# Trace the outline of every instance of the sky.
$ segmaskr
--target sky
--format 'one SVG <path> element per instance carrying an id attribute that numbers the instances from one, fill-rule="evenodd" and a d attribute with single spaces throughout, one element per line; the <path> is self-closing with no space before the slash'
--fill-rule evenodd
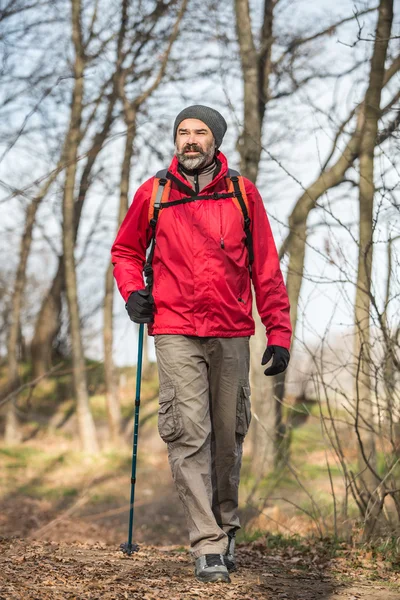
<path id="1" fill-rule="evenodd" d="M 279 143 L 266 144 L 266 148 L 271 154 L 268 163 L 265 152 L 260 168 L 258 183 L 274 233 L 278 248 L 286 232 L 285 224 L 295 202 L 307 186 L 312 182 L 332 145 L 333 131 L 325 113 L 334 105 L 336 123 L 347 115 L 363 96 L 368 72 L 364 70 L 365 80 L 355 86 L 352 77 L 345 78 L 339 85 L 332 80 L 318 81 L 296 97 L 289 109 L 297 121 L 294 125 L 294 145 L 288 136 Z M 299 338 L 316 345 L 329 327 L 333 337 L 347 344 L 352 344 L 351 336 L 355 290 L 354 283 L 357 260 L 357 248 L 352 237 L 357 237 L 357 222 L 358 214 L 356 190 L 347 187 L 339 190 L 330 190 L 324 199 L 324 204 L 331 208 L 341 223 L 348 223 L 348 230 L 338 231 L 337 223 L 329 214 L 319 211 L 311 215 L 310 222 L 315 224 L 316 230 L 310 237 L 310 245 L 307 251 L 306 276 L 302 289 L 298 330 Z M 358 46 L 354 49 L 349 47 L 356 39 L 357 30 L 352 25 L 343 27 L 338 33 L 333 35 L 321 58 L 323 65 L 328 61 L 332 66 L 332 72 L 338 72 L 354 62 L 356 53 L 360 60 L 370 48 Z M 216 100 L 209 104 L 222 111 L 229 123 L 228 133 L 221 148 L 228 156 L 233 167 L 238 168 L 238 155 L 232 150 L 236 139 L 236 124 L 241 122 L 241 90 L 228 78 L 225 84 L 229 86 L 230 100 L 235 110 L 228 110 Z M 330 13 L 332 21 L 353 13 L 355 4 L 351 2 L 340 2 L 333 5 L 329 2 L 297 2 L 292 20 L 312 18 L 314 24 L 320 20 L 326 22 Z M 121 364 L 136 352 L 136 332 L 124 323 L 122 315 L 117 355 Z M 385 281 L 384 269 L 386 262 L 385 250 L 378 247 L 375 254 L 376 280 Z M 326 258 L 326 247 L 328 243 L 333 253 L 338 255 L 342 273 L 338 275 L 338 271 Z M 276 130 L 281 126 L 282 118 L 280 111 L 276 109 L 277 125 L 269 120 L 266 125 Z M 193 93 L 193 104 L 201 97 L 204 84 L 200 83 Z M 365 29 L 366 37 L 373 29 L 373 22 L 370 18 Z M 343 279 L 344 272 L 351 283 L 338 283 L 338 279 Z M 214 89 L 215 98 L 223 96 L 220 89 Z M 334 208 L 336 202 L 340 203 L 340 211 Z M 177 111 L 169 114 L 172 122 Z M 396 177 L 392 173 L 387 184 Z M 280 135 L 274 131 L 270 137 Z"/>
<path id="2" fill-rule="evenodd" d="M 368 71 L 362 68 L 338 81 L 333 77 L 316 80 L 294 96 L 272 104 L 268 110 L 264 135 L 264 150 L 257 183 L 264 200 L 278 248 L 285 236 L 287 219 L 296 201 L 318 172 L 331 146 L 337 125 L 363 97 Z M 331 192 L 323 199 L 324 209 L 314 212 L 310 218 L 310 226 L 314 226 L 307 251 L 306 278 L 303 285 L 298 335 L 301 340 L 316 343 L 329 326 L 333 336 L 345 334 L 351 329 L 355 285 L 341 282 L 344 273 L 353 282 L 357 257 L 357 190 L 349 184 Z M 216 70 L 213 78 L 196 77 L 204 48 L 196 49 L 193 78 L 190 86 L 177 82 L 166 86 L 150 101 L 148 115 L 139 116 L 138 142 L 148 141 L 162 151 L 163 161 L 149 148 L 132 165 L 131 198 L 140 183 L 159 169 L 167 166 L 173 150 L 171 130 L 176 114 L 185 106 L 197 103 L 207 104 L 221 111 L 228 122 L 228 131 L 221 149 L 228 157 L 231 167 L 239 168 L 235 144 L 242 120 L 242 84 L 232 63 L 232 48 L 211 38 L 207 48 L 215 56 L 210 64 Z M 101 298 L 109 252 L 114 237 L 118 198 L 118 173 L 123 139 L 117 137 L 103 151 L 109 175 L 104 178 L 99 174 L 85 206 L 77 251 L 82 310 L 84 315 L 88 297 L 90 307 Z M 278 23 L 281 36 L 289 35 L 296 26 L 303 35 L 310 35 L 324 25 L 362 9 L 366 3 L 341 0 L 334 3 L 323 0 L 281 0 L 282 15 Z M 372 49 L 369 41 L 355 44 L 358 28 L 353 24 L 342 27 L 317 47 L 317 51 L 304 60 L 302 70 L 306 74 L 311 66 L 326 69 L 332 74 L 341 73 L 356 61 L 367 57 Z M 45 148 L 33 150 L 30 144 L 17 146 L 0 165 L 0 179 L 31 181 L 31 174 L 47 168 Z M 137 327 L 128 320 L 122 299 L 116 290 L 114 359 L 118 365 L 135 363 L 137 355 Z M 30 270 L 35 273 L 37 289 L 45 288 L 55 263 L 53 253 L 43 241 L 43 229 L 35 231 L 36 249 L 30 261 Z M 0 254 L 6 257 L 22 225 L 20 204 L 16 200 L 12 206 L 0 204 L 0 219 L 3 230 L 0 240 Z M 40 217 L 46 235 L 59 252 L 61 246 L 59 196 L 55 195 L 53 201 L 42 207 Z M 100 312 L 91 321 L 85 341 L 88 356 L 102 358 L 101 321 Z M 375 279 L 380 289 L 384 287 L 386 258 L 383 245 L 376 248 Z M 367 16 L 360 20 L 366 40 L 373 31 L 374 20 Z M 217 15 L 209 10 L 210 31 L 224 31 L 224 25 L 215 20 Z M 256 29 L 262 4 L 254 1 L 252 17 Z M 385 184 L 396 186 L 396 170 L 385 175 Z M 391 157 L 379 158 L 379 172 L 387 170 Z M 384 239 L 387 219 L 382 217 L 380 237 Z M 327 247 L 340 268 L 327 259 Z M 9 258 L 11 268 L 17 257 L 14 251 Z M 93 234 L 89 245 L 84 241 L 92 230 Z M 338 222 L 348 224 L 348 228 L 338 227 Z M 154 359 L 154 350 L 150 343 L 150 356 Z M 357 178 L 356 172 L 350 172 L 353 179 Z M 84 247 L 86 252 L 80 261 Z"/>

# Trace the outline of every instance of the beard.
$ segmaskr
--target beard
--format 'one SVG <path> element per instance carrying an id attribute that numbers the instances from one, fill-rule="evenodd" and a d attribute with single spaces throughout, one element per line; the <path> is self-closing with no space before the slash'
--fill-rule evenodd
<path id="1" fill-rule="evenodd" d="M 203 150 L 199 145 L 195 144 L 187 144 L 183 147 L 181 151 L 178 150 L 177 145 L 175 145 L 175 154 L 179 162 L 182 166 L 188 170 L 193 170 L 206 167 L 212 162 L 216 151 L 215 140 L 213 140 L 209 148 Z M 199 156 L 194 157 L 188 156 L 186 153 L 189 151 L 195 151 L 199 153 Z"/>

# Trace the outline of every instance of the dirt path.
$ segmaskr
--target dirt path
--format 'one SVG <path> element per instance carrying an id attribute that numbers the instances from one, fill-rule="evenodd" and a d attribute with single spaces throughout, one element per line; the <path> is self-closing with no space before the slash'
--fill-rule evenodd
<path id="1" fill-rule="evenodd" d="M 119 543 L 126 541 L 128 519 L 130 455 L 120 463 L 103 457 L 94 465 L 85 463 L 67 454 L 65 459 L 58 447 L 55 453 L 35 453 L 35 447 L 25 454 L 3 453 L 3 468 L 0 472 L 3 493 L 0 502 L 0 600 L 204 600 L 400 600 L 400 577 L 392 567 L 378 558 L 345 546 L 334 554 L 329 541 L 303 539 L 283 541 L 273 536 L 238 545 L 238 572 L 232 575 L 232 584 L 201 584 L 193 577 L 193 564 L 187 548 L 187 536 L 182 508 L 172 482 L 164 447 L 157 439 L 142 437 L 143 446 L 152 449 L 139 465 L 135 515 L 134 541 L 141 544 L 140 552 L 128 558 L 119 552 Z"/>
<path id="2" fill-rule="evenodd" d="M 175 547 L 144 547 L 132 557 L 126 557 L 113 547 L 99 544 L 90 545 L 2 539 L 0 543 L 0 600 L 118 600 L 126 598 L 132 600 L 193 600 L 197 599 L 234 600 L 400 600 L 400 590 L 365 581 L 340 582 L 327 565 L 303 569 L 301 564 L 262 552 L 257 545 L 251 544 L 238 549 L 239 571 L 232 575 L 232 584 L 200 584 L 194 579 L 191 559 L 187 552 Z"/>

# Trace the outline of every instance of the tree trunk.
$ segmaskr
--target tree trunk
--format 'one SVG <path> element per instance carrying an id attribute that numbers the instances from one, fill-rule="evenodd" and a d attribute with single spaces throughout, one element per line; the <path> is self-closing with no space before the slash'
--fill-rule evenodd
<path id="1" fill-rule="evenodd" d="M 7 405 L 7 409 L 5 423 L 5 429 L 4 440 L 6 445 L 11 446 L 18 444 L 22 440 L 22 435 L 15 405 L 15 399 L 13 398 Z"/>
<path id="2" fill-rule="evenodd" d="M 63 246 L 66 292 L 69 313 L 74 387 L 77 403 L 78 425 L 83 450 L 95 454 L 98 450 L 97 437 L 89 403 L 84 355 L 81 335 L 77 287 L 76 269 L 74 253 L 75 245 L 74 198 L 81 121 L 83 102 L 84 62 L 80 15 L 81 8 L 79 0 L 71 0 L 72 8 L 72 35 L 75 51 L 74 74 L 75 81 L 72 101 L 70 126 L 65 149 L 67 162 L 63 200 Z"/>
<path id="3" fill-rule="evenodd" d="M 359 451 L 359 463 L 360 477 L 367 497 L 373 495 L 372 503 L 376 503 L 375 490 L 378 480 L 374 474 L 377 464 L 375 437 L 373 430 L 374 416 L 371 391 L 370 360 L 370 301 L 373 252 L 373 215 L 375 187 L 374 182 L 374 152 L 378 129 L 378 121 L 381 113 L 380 108 L 381 95 L 384 82 L 385 63 L 393 16 L 393 0 L 381 0 L 370 73 L 369 84 L 365 99 L 365 119 L 361 136 L 359 157 L 360 163 L 359 202 L 359 248 L 357 282 L 355 305 L 355 344 L 354 351 L 359 367 L 355 383 L 355 394 L 358 408 L 363 411 L 355 417 L 364 426 L 358 430 L 360 444 Z M 377 517 L 371 509 L 370 518 L 366 517 L 366 534 L 369 538 Z"/>
<path id="4" fill-rule="evenodd" d="M 259 59 L 252 32 L 249 4 L 248 0 L 235 0 L 236 28 L 238 38 L 244 85 L 244 108 L 243 131 L 237 142 L 237 148 L 240 154 L 241 164 L 241 174 L 256 183 L 261 150 L 262 119 L 260 113 L 260 92 L 261 88 Z"/>
<path id="5" fill-rule="evenodd" d="M 387 247 L 387 279 L 385 299 L 385 307 L 382 316 L 382 324 L 386 331 L 385 339 L 383 363 L 383 373 L 385 393 L 386 410 L 388 415 L 387 436 L 391 443 L 393 454 L 399 458 L 400 456 L 400 425 L 396 411 L 396 403 L 397 371 L 394 358 L 396 354 L 396 340 L 399 339 L 400 327 L 399 325 L 392 334 L 390 328 L 387 311 L 391 298 L 391 286 L 393 263 L 392 249 L 394 242 L 399 240 L 400 236 L 391 239 L 390 232 Z"/>
<path id="6" fill-rule="evenodd" d="M 273 11 L 276 2 L 272 0 L 264 0 L 264 16 L 260 38 L 260 51 L 257 50 L 252 31 L 249 4 L 248 0 L 235 0 L 236 25 L 244 84 L 244 118 L 243 131 L 237 143 L 237 147 L 241 160 L 241 174 L 256 183 L 262 147 L 262 130 L 268 96 L 269 79 L 271 71 L 271 62 Z M 256 333 L 251 339 L 251 369 L 250 376 L 253 411 L 258 418 L 254 419 L 250 436 L 252 448 L 252 470 L 258 479 L 269 471 L 275 462 L 275 451 L 277 414 L 274 393 L 274 379 L 265 377 L 260 362 L 266 347 L 265 329 L 259 317 L 255 303 L 253 303 L 253 314 L 256 324 Z"/>
<path id="7" fill-rule="evenodd" d="M 62 305 L 62 293 L 65 288 L 64 283 L 64 267 L 63 256 L 59 260 L 58 268 L 53 280 L 49 291 L 46 295 L 44 299 L 36 322 L 34 334 L 31 344 L 31 349 L 33 373 L 34 378 L 40 377 L 50 369 L 52 362 L 52 358 L 54 341 L 59 330 Z"/>
<path id="8" fill-rule="evenodd" d="M 111 263 L 106 271 L 105 286 L 104 311 L 104 333 L 103 337 L 104 349 L 105 383 L 106 389 L 107 409 L 109 420 L 109 426 L 112 439 L 116 442 L 121 426 L 121 418 L 113 358 L 113 313 L 114 287 L 113 268 Z M 130 179 L 130 169 L 133 152 L 133 144 L 136 132 L 136 114 L 134 110 L 130 109 L 129 114 L 125 121 L 127 126 L 127 134 L 125 144 L 124 155 L 121 169 L 120 188 L 120 198 L 117 228 L 119 228 L 128 210 L 128 199 Z"/>
<path id="9" fill-rule="evenodd" d="M 250 344 L 251 350 L 250 359 L 251 375 L 250 380 L 253 418 L 250 433 L 251 446 L 252 450 L 251 459 L 251 469 L 257 480 L 261 480 L 267 473 L 273 469 L 275 460 L 276 420 L 274 405 L 274 377 L 265 377 L 261 363 L 261 359 L 266 348 L 265 335 L 256 335 L 251 338 Z M 263 328 L 261 321 L 255 306 L 252 312 L 256 323 L 256 331 Z"/>

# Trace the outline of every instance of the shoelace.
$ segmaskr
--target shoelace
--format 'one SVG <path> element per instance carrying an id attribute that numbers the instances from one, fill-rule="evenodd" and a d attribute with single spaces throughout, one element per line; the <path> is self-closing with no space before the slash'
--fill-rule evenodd
<path id="1" fill-rule="evenodd" d="M 207 554 L 206 557 L 206 565 L 209 567 L 219 566 L 223 566 L 223 563 L 219 554 Z"/>

